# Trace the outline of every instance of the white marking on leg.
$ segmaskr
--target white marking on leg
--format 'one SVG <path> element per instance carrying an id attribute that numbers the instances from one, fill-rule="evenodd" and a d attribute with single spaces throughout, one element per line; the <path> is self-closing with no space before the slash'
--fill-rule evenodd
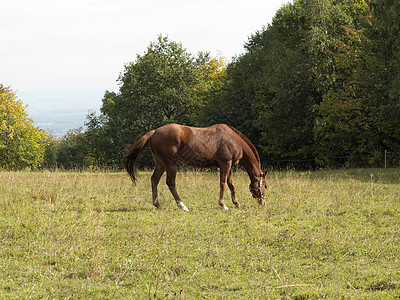
<path id="1" fill-rule="evenodd" d="M 184 211 L 189 211 L 189 209 L 185 206 L 183 202 L 179 202 L 178 205 L 178 207 L 182 209 Z"/>
<path id="2" fill-rule="evenodd" d="M 228 210 L 228 207 L 224 204 L 223 200 L 222 202 L 220 198 L 218 202 L 220 206 L 220 207 L 225 210 Z"/>

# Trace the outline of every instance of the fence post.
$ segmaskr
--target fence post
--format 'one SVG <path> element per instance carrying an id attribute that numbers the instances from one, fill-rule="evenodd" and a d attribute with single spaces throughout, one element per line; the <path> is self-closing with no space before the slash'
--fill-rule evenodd
<path id="1" fill-rule="evenodd" d="M 387 166 L 387 150 L 385 150 L 384 157 L 384 167 L 386 170 Z"/>

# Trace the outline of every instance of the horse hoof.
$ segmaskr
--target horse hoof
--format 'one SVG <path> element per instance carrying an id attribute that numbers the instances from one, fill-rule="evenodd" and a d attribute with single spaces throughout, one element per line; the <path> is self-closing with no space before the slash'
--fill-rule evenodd
<path id="1" fill-rule="evenodd" d="M 228 207 L 224 205 L 223 207 L 222 205 L 223 210 L 228 210 L 229 208 Z"/>
<path id="2" fill-rule="evenodd" d="M 190 210 L 182 203 L 184 202 L 180 202 L 179 204 L 178 202 L 178 207 L 179 207 L 184 211 L 188 212 Z"/>

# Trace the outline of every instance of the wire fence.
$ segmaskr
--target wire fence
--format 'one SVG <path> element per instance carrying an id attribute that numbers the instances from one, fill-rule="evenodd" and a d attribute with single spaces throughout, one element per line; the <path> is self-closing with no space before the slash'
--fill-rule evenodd
<path id="1" fill-rule="evenodd" d="M 382 150 L 374 153 L 375 154 L 353 155 L 345 155 L 332 157 L 328 157 L 331 162 L 336 162 L 335 167 L 366 167 L 389 168 L 393 168 L 400 167 L 400 152 L 390 151 L 386 150 Z M 321 158 L 315 157 L 317 158 L 301 159 L 276 159 L 274 163 L 277 168 L 283 168 L 300 166 L 304 168 L 315 168 L 319 166 L 324 168 L 324 160 Z"/>
<path id="2" fill-rule="evenodd" d="M 385 170 L 387 167 L 396 167 L 400 166 L 400 161 L 399 163 L 400 157 L 400 152 L 392 152 L 385 150 L 384 153 L 384 166 Z"/>

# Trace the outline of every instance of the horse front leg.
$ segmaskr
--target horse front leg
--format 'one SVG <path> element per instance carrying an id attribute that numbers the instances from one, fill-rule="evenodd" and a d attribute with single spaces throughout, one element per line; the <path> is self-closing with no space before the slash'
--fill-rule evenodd
<path id="1" fill-rule="evenodd" d="M 228 175 L 230 171 L 232 163 L 231 162 L 227 162 L 227 163 L 220 164 L 220 194 L 218 204 L 225 210 L 229 209 L 228 208 L 224 203 L 224 198 L 225 188 L 226 182 L 227 184 Z"/>

